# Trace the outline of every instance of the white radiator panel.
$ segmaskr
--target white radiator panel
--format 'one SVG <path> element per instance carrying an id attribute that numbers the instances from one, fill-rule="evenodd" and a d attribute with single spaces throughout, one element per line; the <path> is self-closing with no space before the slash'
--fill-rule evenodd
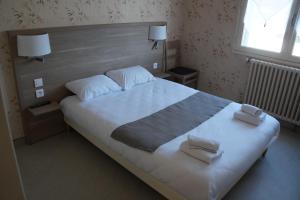
<path id="1" fill-rule="evenodd" d="M 295 68 L 280 65 L 268 62 L 252 59 L 251 58 L 251 63 L 250 72 L 247 89 L 245 97 L 244 102 L 261 108 L 267 112 L 279 118 L 290 122 L 297 125 L 300 125 L 300 70 Z"/>

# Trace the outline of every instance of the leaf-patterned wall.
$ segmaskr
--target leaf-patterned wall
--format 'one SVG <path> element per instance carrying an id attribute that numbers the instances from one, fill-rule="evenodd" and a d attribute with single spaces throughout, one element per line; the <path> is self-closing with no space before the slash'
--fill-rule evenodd
<path id="1" fill-rule="evenodd" d="M 181 57 L 183 64 L 200 70 L 199 89 L 234 100 L 239 101 L 243 98 L 245 88 L 248 77 L 248 69 L 245 61 L 245 57 L 233 53 L 232 44 L 234 37 L 238 10 L 242 0 L 187 0 L 185 3 L 185 13 L 184 30 L 182 38 L 182 53 Z"/>
<path id="2" fill-rule="evenodd" d="M 184 0 L 0 0 L 0 62 L 3 66 L 9 103 L 8 108 L 8 114 L 13 135 L 15 139 L 23 136 L 21 121 L 15 86 L 13 77 L 11 61 L 9 55 L 9 51 L 7 37 L 4 31 L 18 29 L 39 28 L 43 27 L 66 26 L 75 25 L 100 24 L 130 22 L 157 21 L 167 21 L 169 26 L 169 40 L 178 40 L 182 31 Z"/>

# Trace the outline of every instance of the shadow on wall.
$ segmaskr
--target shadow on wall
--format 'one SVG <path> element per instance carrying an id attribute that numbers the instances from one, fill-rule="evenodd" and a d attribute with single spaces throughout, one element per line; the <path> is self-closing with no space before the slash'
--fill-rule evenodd
<path id="1" fill-rule="evenodd" d="M 11 133 L 9 125 L 7 122 L 6 110 L 5 108 L 7 104 L 6 92 L 5 91 L 2 67 L 0 64 L 0 110 L 0 158 L 1 156 L 0 163 L 0 199 L 20 200 L 24 199 L 24 192 L 23 188 L 22 183 L 14 149 L 10 133 Z"/>

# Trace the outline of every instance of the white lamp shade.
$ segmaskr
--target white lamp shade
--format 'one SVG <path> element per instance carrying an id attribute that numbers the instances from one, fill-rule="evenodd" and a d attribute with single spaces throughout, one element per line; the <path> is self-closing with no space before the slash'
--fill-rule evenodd
<path id="1" fill-rule="evenodd" d="M 49 36 L 48 34 L 45 34 L 41 35 L 18 35 L 17 38 L 18 56 L 31 57 L 37 57 L 46 55 L 51 53 L 51 49 L 50 45 Z"/>
<path id="2" fill-rule="evenodd" d="M 150 27 L 149 38 L 151 40 L 159 41 L 162 40 L 166 40 L 167 38 L 167 26 L 152 26 Z"/>

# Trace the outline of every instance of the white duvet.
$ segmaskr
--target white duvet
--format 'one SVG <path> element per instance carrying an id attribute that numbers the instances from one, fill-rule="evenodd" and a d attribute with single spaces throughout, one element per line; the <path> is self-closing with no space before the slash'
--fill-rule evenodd
<path id="1" fill-rule="evenodd" d="M 224 196 L 229 190 L 262 154 L 262 153 L 277 136 L 280 128 L 279 121 L 268 115 L 264 123 L 257 127 L 233 119 L 233 113 L 240 109 L 240 104 L 234 103 L 230 104 L 210 119 L 200 125 L 196 128 L 173 140 L 163 145 L 152 154 L 130 147 L 111 138 L 110 136 L 113 130 L 122 125 L 142 118 L 184 99 L 197 92 L 197 91 L 175 83 L 157 78 L 157 80 L 146 84 L 140 85 L 130 90 L 115 93 L 97 98 L 88 102 L 82 102 L 75 96 L 65 98 L 61 103 L 62 110 L 66 117 L 88 132 L 80 134 L 91 134 L 95 140 L 98 140 L 107 145 L 113 150 L 135 165 L 161 182 L 165 184 L 188 199 L 218 199 Z M 190 134 L 201 135 L 206 134 L 220 142 L 224 153 L 220 159 L 209 165 L 188 156 L 179 150 L 180 144 L 187 139 L 187 135 Z M 96 141 L 90 141 L 96 145 Z"/>

